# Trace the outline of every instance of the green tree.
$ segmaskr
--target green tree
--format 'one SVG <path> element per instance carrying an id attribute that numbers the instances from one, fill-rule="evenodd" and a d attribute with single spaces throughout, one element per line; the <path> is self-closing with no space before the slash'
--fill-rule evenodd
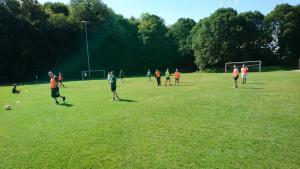
<path id="1" fill-rule="evenodd" d="M 45 36 L 45 32 L 41 31 L 47 26 L 47 15 L 43 11 L 41 5 L 36 2 L 37 1 L 27 0 L 18 1 L 12 0 L 8 0 L 0 3 L 0 30 L 1 34 L 0 43 L 1 57 L 0 55 L 2 66 L 0 72 L 4 72 L 4 76 L 0 76 L 6 79 L 4 81 L 23 80 L 28 80 L 33 79 L 35 72 L 39 66 L 44 66 L 41 64 L 43 61 L 42 55 L 45 44 L 43 38 Z"/>
<path id="2" fill-rule="evenodd" d="M 264 15 L 257 11 L 252 12 L 251 10 L 250 12 L 240 13 L 237 20 L 236 27 L 236 35 L 235 40 L 237 41 L 240 58 L 242 61 L 249 60 L 262 60 L 266 66 L 274 61 L 272 61 L 273 57 L 272 52 L 269 48 L 270 38 L 269 34 L 265 31 L 266 27 L 264 20 Z"/>
<path id="3" fill-rule="evenodd" d="M 194 52 L 196 65 L 201 69 L 205 69 L 205 68 L 217 66 L 221 66 L 224 62 L 232 60 L 240 60 L 238 53 L 238 44 L 235 38 L 236 36 L 236 31 L 235 27 L 237 20 L 237 13 L 234 9 L 230 8 L 222 8 L 219 9 L 209 17 L 201 20 L 199 22 L 193 29 L 192 32 L 193 39 L 192 40 L 192 45 Z"/>
<path id="4" fill-rule="evenodd" d="M 70 3 L 71 9 L 70 9 L 72 17 L 80 22 L 81 20 L 85 20 L 91 22 L 96 25 L 103 23 L 107 18 L 113 14 L 113 11 L 106 6 L 101 0 L 71 0 Z"/>
<path id="5" fill-rule="evenodd" d="M 46 3 L 42 6 L 44 6 L 44 10 L 51 14 L 62 14 L 66 16 L 70 15 L 69 14 L 69 7 L 66 5 L 62 3 L 58 2 L 53 3 L 49 2 Z"/>
<path id="6" fill-rule="evenodd" d="M 286 65 L 293 66 L 297 65 L 297 61 L 300 56 L 300 51 L 299 47 L 300 41 L 300 5 L 294 6 L 287 4 L 282 4 L 275 7 L 273 11 L 267 15 L 266 20 L 271 36 L 272 34 L 273 40 L 271 44 L 270 42 L 270 46 L 272 46 L 272 50 L 276 53 L 281 64 Z"/>
<path id="7" fill-rule="evenodd" d="M 178 62 L 181 63 L 180 68 L 183 68 L 191 70 L 195 70 L 194 57 L 194 53 L 192 49 L 191 36 L 191 32 L 192 28 L 197 24 L 194 20 L 187 18 L 179 18 L 178 21 L 169 28 L 168 35 L 174 40 L 176 44 L 176 49 L 177 47 L 180 56 Z"/>
<path id="8" fill-rule="evenodd" d="M 141 65 L 148 65 L 149 68 L 162 68 L 168 66 L 172 60 L 171 60 L 169 54 L 168 56 L 167 43 L 167 37 L 166 39 L 167 28 L 164 23 L 163 19 L 155 15 L 147 14 L 149 13 L 144 13 L 141 17 L 139 22 L 138 29 L 138 35 L 140 40 L 143 47 L 143 52 L 142 54 L 143 56 Z"/>
<path id="9" fill-rule="evenodd" d="M 182 18 L 168 28 L 165 24 L 164 20 L 158 16 L 149 14 L 142 14 L 140 18 L 131 18 L 127 19 L 120 15 L 116 14 L 100 0 L 71 0 L 70 5 L 66 5 L 62 3 L 49 3 L 41 4 L 34 0 L 0 0 L 0 82 L 31 81 L 36 74 L 46 78 L 48 70 L 61 71 L 69 78 L 76 78 L 80 76 L 80 71 L 86 69 L 86 55 L 85 30 L 81 21 L 86 20 L 92 23 L 87 25 L 91 64 L 92 69 L 102 69 L 118 71 L 122 68 L 127 73 L 142 73 L 149 68 L 153 69 L 178 68 L 187 70 L 193 68 L 193 60 L 199 68 L 221 67 L 225 61 L 262 60 L 265 64 L 273 65 L 277 62 L 287 65 L 295 65 L 300 54 L 298 46 L 300 37 L 299 36 L 299 6 L 292 6 L 287 4 L 279 5 L 266 17 L 257 11 L 238 14 L 233 8 L 220 8 L 210 16 L 199 21 L 195 26 L 194 20 Z"/>

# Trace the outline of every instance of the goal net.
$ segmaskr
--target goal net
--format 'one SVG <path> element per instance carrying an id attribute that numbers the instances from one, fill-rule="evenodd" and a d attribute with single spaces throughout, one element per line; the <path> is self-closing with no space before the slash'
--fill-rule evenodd
<path id="1" fill-rule="evenodd" d="M 227 70 L 232 70 L 234 65 L 236 65 L 239 69 L 243 67 L 242 66 L 244 63 L 245 65 L 246 66 L 252 70 L 256 70 L 255 69 L 260 72 L 261 72 L 261 69 L 262 61 L 258 60 L 260 61 L 252 61 L 236 62 L 229 62 L 225 63 L 225 72 L 229 71 Z"/>
<path id="2" fill-rule="evenodd" d="M 106 77 L 105 72 L 107 71 L 103 70 L 92 70 L 88 71 L 83 71 L 81 72 L 82 80 L 95 79 L 105 79 Z"/>

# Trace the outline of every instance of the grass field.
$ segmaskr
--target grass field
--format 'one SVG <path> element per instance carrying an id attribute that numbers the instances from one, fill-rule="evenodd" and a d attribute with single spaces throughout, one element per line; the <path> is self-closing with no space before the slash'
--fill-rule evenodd
<path id="1" fill-rule="evenodd" d="M 300 72 L 279 71 L 263 73 L 249 73 L 248 85 L 242 85 L 237 89 L 233 89 L 231 74 L 218 73 L 203 73 L 183 74 L 181 86 L 164 87 L 157 87 L 154 81 L 149 83 L 146 78 L 130 78 L 119 84 L 118 91 L 120 96 L 124 101 L 111 101 L 111 94 L 106 80 L 65 82 L 67 88 L 61 89 L 61 94 L 67 96 L 67 105 L 55 105 L 51 98 L 48 84 L 30 85 L 21 86 L 23 92 L 19 95 L 10 94 L 11 87 L 0 87 L 0 168 L 126 168 L 130 169 L 153 168 L 163 169 L 168 168 L 221 168 L 232 169 L 236 168 L 263 169 L 269 168 L 300 169 Z M 4 111 L 3 107 L 6 103 L 12 105 L 12 111 Z"/>

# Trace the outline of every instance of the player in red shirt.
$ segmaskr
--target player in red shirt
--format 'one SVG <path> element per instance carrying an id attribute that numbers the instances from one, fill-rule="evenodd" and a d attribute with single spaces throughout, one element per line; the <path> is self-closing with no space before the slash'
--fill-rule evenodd
<path id="1" fill-rule="evenodd" d="M 61 73 L 59 73 L 58 81 L 59 83 L 59 87 L 65 87 L 65 85 L 63 83 L 63 78 Z"/>
<path id="2" fill-rule="evenodd" d="M 179 71 L 178 70 L 177 68 L 174 74 L 175 78 L 175 85 L 178 85 L 179 84 L 179 80 L 181 75 Z"/>
<path id="3" fill-rule="evenodd" d="M 234 88 L 238 88 L 237 81 L 239 77 L 239 71 L 236 65 L 234 65 L 233 74 L 234 82 L 234 86 L 235 84 Z"/>
<path id="4" fill-rule="evenodd" d="M 241 69 L 242 76 L 243 82 L 243 84 L 246 84 L 247 77 L 248 71 L 248 69 L 245 65 L 244 63 Z"/>
<path id="5" fill-rule="evenodd" d="M 57 80 L 58 82 L 57 77 L 53 74 L 54 73 L 50 71 L 48 74 L 50 78 L 50 82 L 51 96 L 55 101 L 56 104 L 60 104 L 59 103 L 57 99 L 59 97 L 61 97 L 64 102 L 66 98 L 65 97 L 60 95 L 59 90 L 59 86 Z"/>

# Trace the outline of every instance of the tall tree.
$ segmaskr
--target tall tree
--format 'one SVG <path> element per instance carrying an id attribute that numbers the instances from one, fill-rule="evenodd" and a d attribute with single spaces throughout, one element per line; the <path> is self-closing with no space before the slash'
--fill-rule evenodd
<path id="1" fill-rule="evenodd" d="M 131 18 L 127 19 L 120 15 L 116 14 L 100 0 L 71 0 L 70 6 L 62 3 L 49 3 L 41 4 L 34 0 L 0 0 L 0 82 L 32 81 L 36 74 L 46 77 L 47 70 L 62 71 L 69 78 L 78 78 L 81 71 L 87 68 L 86 57 L 85 30 L 81 21 L 86 20 L 92 23 L 87 25 L 90 56 L 92 69 L 118 70 L 122 68 L 127 72 L 142 73 L 148 68 L 172 68 L 191 69 L 194 60 L 198 67 L 205 68 L 222 66 L 224 62 L 254 59 L 263 60 L 264 64 L 274 65 L 280 63 L 287 65 L 295 65 L 299 54 L 299 14 L 299 6 L 292 6 L 287 4 L 279 5 L 266 17 L 256 11 L 237 14 L 236 10 L 229 8 L 222 8 L 218 10 L 209 17 L 201 20 L 195 25 L 194 20 L 182 18 L 168 28 L 163 19 L 156 15 L 144 14 L 139 18 Z"/>
<path id="2" fill-rule="evenodd" d="M 262 60 L 266 66 L 267 65 L 273 61 L 271 61 L 273 57 L 272 52 L 269 48 L 270 38 L 269 34 L 265 31 L 266 27 L 264 19 L 264 15 L 257 11 L 252 12 L 251 10 L 250 12 L 240 13 L 237 20 L 236 27 L 236 37 L 234 38 L 238 43 L 239 54 L 242 61 L 243 60 Z"/>
<path id="3" fill-rule="evenodd" d="M 196 68 L 195 64 L 194 63 L 194 53 L 192 49 L 191 36 L 191 32 L 192 28 L 197 24 L 194 20 L 187 18 L 179 18 L 178 21 L 169 28 L 168 35 L 174 40 L 176 44 L 176 49 L 177 47 L 180 56 L 178 62 L 182 64 L 180 64 L 180 68 L 183 68 L 191 70 L 195 70 Z"/>
<path id="4" fill-rule="evenodd" d="M 108 17 L 112 15 L 112 10 L 108 8 L 106 4 L 105 4 L 100 0 L 72 0 L 70 1 L 71 11 L 71 16 L 75 19 L 79 21 L 84 20 L 91 22 L 96 25 L 103 23 Z"/>
<path id="5" fill-rule="evenodd" d="M 195 58 L 195 62 L 200 69 L 204 69 L 210 67 L 217 66 L 221 66 L 224 62 L 232 60 L 240 60 L 240 56 L 238 54 L 238 44 L 236 40 L 235 41 L 236 33 L 235 27 L 237 20 L 237 13 L 234 9 L 230 8 L 222 8 L 219 9 L 209 17 L 204 19 L 200 20 L 198 24 L 193 28 L 192 33 L 193 39 L 192 44 L 194 51 Z"/>
<path id="6" fill-rule="evenodd" d="M 271 43 L 273 51 L 277 54 L 278 58 L 282 64 L 287 65 L 293 66 L 297 65 L 297 61 L 300 56 L 300 50 L 299 46 L 300 42 L 300 5 L 294 6 L 287 4 L 282 4 L 275 7 L 273 11 L 267 15 L 266 20 L 268 24 L 269 31 L 271 32 L 273 39 L 272 43 Z"/>
<path id="7" fill-rule="evenodd" d="M 138 29 L 138 35 L 141 42 L 143 46 L 143 55 L 142 64 L 144 65 L 148 65 L 149 68 L 155 68 L 153 67 L 159 68 L 166 67 L 170 66 L 171 62 L 171 57 L 168 52 L 168 43 L 166 35 L 167 31 L 167 27 L 165 26 L 164 21 L 163 19 L 155 15 L 147 14 L 149 13 L 144 13 L 141 17 L 139 22 Z"/>

